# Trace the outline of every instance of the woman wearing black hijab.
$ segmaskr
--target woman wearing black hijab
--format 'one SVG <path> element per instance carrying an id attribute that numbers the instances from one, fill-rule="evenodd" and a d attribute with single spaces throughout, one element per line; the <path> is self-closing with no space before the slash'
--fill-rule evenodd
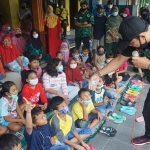
<path id="1" fill-rule="evenodd" d="M 38 30 L 34 29 L 31 30 L 31 31 L 29 40 L 27 41 L 26 50 L 26 55 L 28 58 L 32 55 L 38 55 L 40 60 L 42 61 L 40 62 L 44 62 L 48 63 L 50 61 L 51 57 L 49 54 L 45 54 L 44 51 L 41 40 L 40 39 L 40 35 Z"/>

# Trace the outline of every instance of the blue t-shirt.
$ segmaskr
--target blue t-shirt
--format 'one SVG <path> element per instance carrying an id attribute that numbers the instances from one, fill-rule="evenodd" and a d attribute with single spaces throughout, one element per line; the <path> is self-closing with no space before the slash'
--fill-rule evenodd
<path id="1" fill-rule="evenodd" d="M 50 142 L 50 138 L 55 136 L 56 135 L 55 133 L 49 124 L 47 124 L 41 127 L 36 128 L 38 129 L 33 128 L 32 134 L 30 136 L 27 132 L 25 128 L 24 132 L 24 136 L 27 142 L 27 150 L 51 150 L 49 149 L 53 146 Z"/>
<path id="2" fill-rule="evenodd" d="M 93 26 L 93 33 L 94 39 L 100 40 L 104 35 L 106 32 L 105 23 L 106 25 L 107 17 L 104 15 L 100 16 L 100 17 L 96 15 L 94 18 L 95 22 L 95 24 Z"/>

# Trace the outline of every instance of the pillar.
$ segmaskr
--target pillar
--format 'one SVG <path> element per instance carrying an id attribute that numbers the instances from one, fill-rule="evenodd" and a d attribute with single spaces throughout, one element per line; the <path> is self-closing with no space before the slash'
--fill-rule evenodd
<path id="1" fill-rule="evenodd" d="M 40 35 L 43 46 L 45 53 L 47 53 L 47 45 L 46 38 L 47 34 L 44 30 L 44 27 L 43 14 L 44 16 L 43 11 L 43 1 L 41 0 L 31 0 L 32 9 L 33 23 L 34 28 L 38 30 L 40 33 Z"/>

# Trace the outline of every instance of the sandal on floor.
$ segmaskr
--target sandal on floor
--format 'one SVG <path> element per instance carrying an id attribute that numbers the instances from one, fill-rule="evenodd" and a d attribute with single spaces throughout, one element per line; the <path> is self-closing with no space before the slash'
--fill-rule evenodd
<path id="1" fill-rule="evenodd" d="M 121 119 L 121 120 L 125 121 L 126 119 L 126 117 L 122 115 L 115 113 L 114 113 L 111 115 L 115 118 Z"/>
<path id="2" fill-rule="evenodd" d="M 123 101 L 127 102 L 131 102 L 134 103 L 132 102 L 136 103 L 134 100 L 130 99 L 123 98 Z"/>
<path id="3" fill-rule="evenodd" d="M 137 118 L 136 117 L 136 122 L 138 122 L 139 123 L 144 121 L 144 117 L 142 116 Z"/>
<path id="4" fill-rule="evenodd" d="M 120 111 L 120 112 L 130 115 L 134 115 L 136 111 L 137 110 L 133 110 L 121 108 Z"/>
<path id="5" fill-rule="evenodd" d="M 113 133 L 109 133 L 105 131 L 101 130 L 100 129 L 99 133 L 108 137 L 114 137 L 116 135 Z"/>
<path id="6" fill-rule="evenodd" d="M 117 132 L 117 130 L 111 127 L 106 127 L 104 126 L 100 129 L 108 133 L 111 133 L 116 134 Z"/>
<path id="7" fill-rule="evenodd" d="M 119 124 L 123 123 L 123 120 L 121 119 L 116 118 L 111 116 L 107 117 L 109 118 L 109 120 L 117 124 Z"/>
<path id="8" fill-rule="evenodd" d="M 132 91 L 140 92 L 141 90 L 141 88 L 137 87 L 130 87 L 129 90 L 134 90 Z"/>
<path id="9" fill-rule="evenodd" d="M 129 106 L 122 106 L 121 108 L 129 110 L 133 110 L 135 111 L 137 110 L 133 107 Z"/>
<path id="10" fill-rule="evenodd" d="M 130 90 L 127 90 L 126 93 L 130 95 L 138 96 L 139 92 L 134 91 Z"/>
<path id="11" fill-rule="evenodd" d="M 134 107 L 136 102 L 134 102 L 128 101 L 130 102 L 121 101 L 120 104 L 124 106 L 130 106 Z"/>
<path id="12" fill-rule="evenodd" d="M 125 99 L 129 99 L 134 101 L 138 98 L 137 97 L 133 95 L 125 94 L 124 97 Z"/>

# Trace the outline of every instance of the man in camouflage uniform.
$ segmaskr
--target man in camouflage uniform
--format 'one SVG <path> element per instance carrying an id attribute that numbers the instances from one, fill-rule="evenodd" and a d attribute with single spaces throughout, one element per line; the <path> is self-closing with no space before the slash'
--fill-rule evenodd
<path id="1" fill-rule="evenodd" d="M 78 50 L 81 44 L 81 40 L 83 42 L 84 46 L 88 47 L 89 49 L 90 43 L 89 45 L 89 41 L 92 35 L 92 24 L 94 24 L 94 19 L 93 14 L 89 11 L 88 10 L 88 5 L 86 1 L 81 1 L 80 6 L 81 8 L 74 18 L 75 26 L 76 26 L 75 33 L 75 41 L 76 47 Z"/>

